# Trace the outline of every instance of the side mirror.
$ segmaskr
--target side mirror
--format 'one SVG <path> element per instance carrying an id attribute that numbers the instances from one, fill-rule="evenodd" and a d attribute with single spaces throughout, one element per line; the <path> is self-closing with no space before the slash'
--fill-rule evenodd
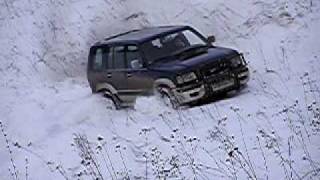
<path id="1" fill-rule="evenodd" d="M 215 36 L 211 35 L 212 36 L 208 36 L 207 41 L 210 45 L 211 44 L 215 42 L 216 40 Z"/>
<path id="2" fill-rule="evenodd" d="M 138 69 L 142 68 L 142 63 L 137 59 L 135 59 L 131 61 L 131 68 L 134 69 Z"/>

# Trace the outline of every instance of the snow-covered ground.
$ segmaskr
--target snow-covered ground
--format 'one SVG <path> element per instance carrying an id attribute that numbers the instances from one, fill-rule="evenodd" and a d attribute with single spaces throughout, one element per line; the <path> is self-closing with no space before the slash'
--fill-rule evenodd
<path id="1" fill-rule="evenodd" d="M 101 176 L 105 179 L 157 179 L 318 179 L 320 175 L 320 46 L 319 40 L 320 18 L 320 2 L 315 0 L 271 0 L 267 2 L 256 0 L 165 0 L 161 1 L 139 0 L 96 0 L 92 1 L 80 0 L 59 0 L 55 1 L 41 0 L 2 0 L 0 4 L 0 138 L 0 179 L 14 179 L 16 172 L 19 179 L 70 179 L 89 179 Z M 92 95 L 85 78 L 86 60 L 89 46 L 96 41 L 113 34 L 135 28 L 168 24 L 186 24 L 191 25 L 207 35 L 214 34 L 217 38 L 217 44 L 241 50 L 245 55 L 251 70 L 251 80 L 246 88 L 242 92 L 206 105 L 174 111 L 162 105 L 156 97 L 140 97 L 134 109 L 117 111 L 113 109 L 112 104 L 97 95 Z M 88 155 L 95 156 L 82 161 Z"/>

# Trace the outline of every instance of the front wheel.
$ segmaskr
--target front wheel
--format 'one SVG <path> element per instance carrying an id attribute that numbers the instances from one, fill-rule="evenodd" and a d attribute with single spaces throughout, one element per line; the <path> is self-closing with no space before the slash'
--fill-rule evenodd
<path id="1" fill-rule="evenodd" d="M 180 105 L 176 97 L 170 89 L 166 88 L 157 88 L 160 95 L 162 101 L 166 106 L 176 110 L 177 109 L 178 109 Z"/>

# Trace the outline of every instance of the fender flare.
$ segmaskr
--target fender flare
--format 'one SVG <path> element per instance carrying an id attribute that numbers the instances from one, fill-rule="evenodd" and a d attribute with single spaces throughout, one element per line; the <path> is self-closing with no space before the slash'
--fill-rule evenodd
<path id="1" fill-rule="evenodd" d="M 176 86 L 173 82 L 172 80 L 165 78 L 162 78 L 155 80 L 154 85 L 154 90 L 158 89 L 156 88 L 160 86 L 160 87 L 162 86 L 166 87 L 170 89 L 175 89 L 176 87 Z"/>
<path id="2" fill-rule="evenodd" d="M 111 84 L 107 83 L 99 83 L 101 84 L 97 84 L 96 87 L 96 92 L 100 92 L 102 90 L 106 90 L 111 92 L 109 93 L 116 94 L 117 94 L 117 91 Z"/>

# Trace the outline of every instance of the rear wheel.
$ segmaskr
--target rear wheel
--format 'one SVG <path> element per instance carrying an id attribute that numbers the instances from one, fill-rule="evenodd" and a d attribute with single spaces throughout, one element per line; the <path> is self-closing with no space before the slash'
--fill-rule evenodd
<path id="1" fill-rule="evenodd" d="M 102 94 L 104 98 L 110 99 L 113 103 L 115 107 L 116 110 L 118 110 L 122 108 L 120 99 L 115 95 L 110 92 L 106 90 L 101 92 L 103 93 Z"/>

